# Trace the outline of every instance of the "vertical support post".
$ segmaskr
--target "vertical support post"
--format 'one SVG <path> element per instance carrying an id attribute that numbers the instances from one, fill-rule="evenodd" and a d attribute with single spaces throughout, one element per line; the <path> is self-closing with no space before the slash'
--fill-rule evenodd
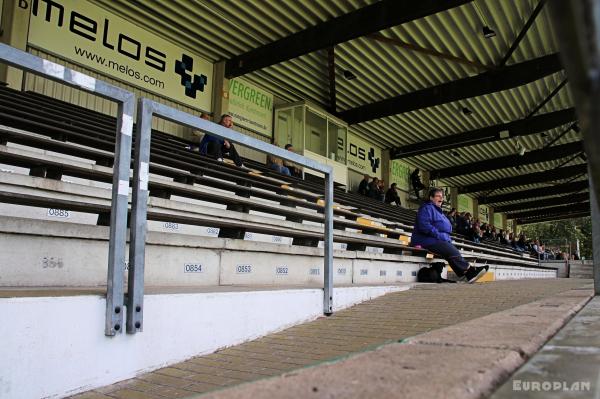
<path id="1" fill-rule="evenodd" d="M 130 236 L 128 287 L 126 332 L 132 334 L 143 330 L 144 271 L 145 259 L 145 243 L 147 227 L 147 209 L 150 151 L 152 119 L 152 106 L 142 97 L 138 102 L 134 168 Z"/>
<path id="2" fill-rule="evenodd" d="M 325 197 L 324 220 L 324 313 L 328 315 L 333 313 L 333 192 L 334 188 L 333 179 L 333 171 L 331 167 L 329 172 L 325 174 Z"/>
<path id="3" fill-rule="evenodd" d="M 593 267 L 594 289 L 595 295 L 600 295 L 600 211 L 596 195 L 594 184 L 590 177 L 590 201 L 592 225 L 592 233 Z"/>
<path id="4" fill-rule="evenodd" d="M 135 96 L 131 95 L 118 106 L 117 127 L 115 145 L 115 159 L 113 168 L 112 195 L 112 203 L 110 221 L 110 233 L 108 267 L 105 335 L 112 336 L 122 331 L 123 323 L 124 281 L 125 259 L 129 187 L 129 174 L 131 158 L 131 152 L 133 117 Z"/>

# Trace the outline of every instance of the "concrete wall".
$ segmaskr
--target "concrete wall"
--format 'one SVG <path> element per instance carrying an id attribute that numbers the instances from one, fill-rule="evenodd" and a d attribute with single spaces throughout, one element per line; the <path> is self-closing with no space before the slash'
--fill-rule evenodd
<path id="1" fill-rule="evenodd" d="M 145 295 L 144 332 L 133 335 L 120 334 L 114 337 L 105 337 L 104 332 L 105 298 L 97 296 L 14 298 L 0 298 L 0 335 L 2 339 L 2 355 L 0 359 L 0 397 L 24 399 L 63 397 L 133 377 L 141 373 L 256 338 L 263 335 L 314 319 L 322 314 L 323 292 L 319 289 L 290 289 L 284 290 L 164 295 Z M 337 287 L 334 292 L 334 309 L 338 310 L 355 303 L 409 287 Z"/>
<path id="2" fill-rule="evenodd" d="M 241 240 L 224 239 L 171 232 L 150 231 L 147 237 L 145 275 L 146 285 L 165 286 L 268 285 L 318 285 L 323 283 L 323 249 Z M 101 286 L 106 284 L 108 244 L 108 227 L 21 218 L 2 217 L 0 225 L 0 286 L 27 286 L 31 287 L 58 286 Z M 366 283 L 377 284 L 416 281 L 416 271 L 427 262 L 421 257 L 339 250 L 334 252 L 334 284 Z"/>

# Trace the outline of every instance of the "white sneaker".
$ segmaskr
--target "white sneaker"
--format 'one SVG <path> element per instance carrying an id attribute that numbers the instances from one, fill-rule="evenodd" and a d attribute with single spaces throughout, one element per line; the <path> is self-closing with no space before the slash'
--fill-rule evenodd
<path id="1" fill-rule="evenodd" d="M 223 158 L 217 158 L 217 162 L 223 162 Z"/>

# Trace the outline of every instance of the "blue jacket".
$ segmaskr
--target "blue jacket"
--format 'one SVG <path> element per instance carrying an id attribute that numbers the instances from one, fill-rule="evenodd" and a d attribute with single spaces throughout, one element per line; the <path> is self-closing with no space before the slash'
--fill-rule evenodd
<path id="1" fill-rule="evenodd" d="M 211 142 L 215 142 L 221 146 L 223 146 L 224 142 L 224 139 L 219 138 L 206 133 L 200 142 L 199 147 L 199 153 L 202 155 L 208 155 L 208 144 Z"/>
<path id="2" fill-rule="evenodd" d="M 435 205 L 430 201 L 426 201 L 418 210 L 411 241 L 412 246 L 420 245 L 424 247 L 428 245 L 434 244 L 440 241 L 451 242 L 450 234 L 452 231 L 452 225 L 441 209 Z"/>

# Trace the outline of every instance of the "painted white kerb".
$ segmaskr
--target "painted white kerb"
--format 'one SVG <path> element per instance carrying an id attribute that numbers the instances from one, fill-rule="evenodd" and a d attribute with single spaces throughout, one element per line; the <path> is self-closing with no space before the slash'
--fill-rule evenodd
<path id="1" fill-rule="evenodd" d="M 292 289 L 267 291 L 160 295 L 147 295 L 145 299 L 144 332 L 133 335 L 121 334 L 113 338 L 104 336 L 105 299 L 97 296 L 10 298 L 0 299 L 0 398 L 57 398 L 130 378 L 137 374 L 243 342 L 320 316 L 322 311 L 322 289 Z M 336 310 L 393 291 L 408 289 L 409 285 L 401 286 L 335 288 L 334 303 Z"/>

